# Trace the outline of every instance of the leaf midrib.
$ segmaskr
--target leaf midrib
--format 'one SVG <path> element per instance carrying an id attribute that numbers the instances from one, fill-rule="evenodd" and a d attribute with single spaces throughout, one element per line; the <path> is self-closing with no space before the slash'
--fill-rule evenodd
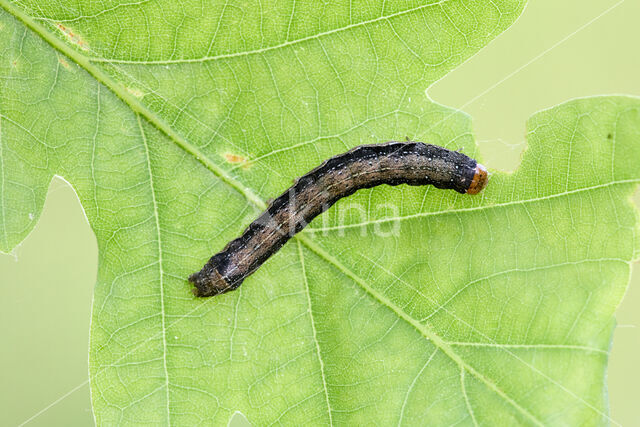
<path id="1" fill-rule="evenodd" d="M 195 158 L 222 181 L 240 193 L 250 202 L 261 209 L 266 209 L 266 203 L 250 189 L 231 176 L 222 168 L 208 158 L 198 148 L 183 137 L 143 104 L 107 73 L 92 63 L 92 60 L 64 42 L 23 11 L 6 0 L 0 0 L 0 6 L 55 49 L 64 54 L 92 76 L 99 83 L 108 88 L 137 114 L 143 117 L 170 138 L 173 142 Z M 419 323 L 386 297 L 370 286 L 362 279 L 303 233 L 294 237 L 328 263 L 333 266 L 355 282 L 380 303 L 393 311 L 401 318 L 412 326 L 426 338 L 431 341 L 461 367 L 471 373 L 525 416 L 537 424 L 542 424 L 534 416 L 482 374 L 469 365 L 455 352 L 453 348 L 428 327 Z"/>

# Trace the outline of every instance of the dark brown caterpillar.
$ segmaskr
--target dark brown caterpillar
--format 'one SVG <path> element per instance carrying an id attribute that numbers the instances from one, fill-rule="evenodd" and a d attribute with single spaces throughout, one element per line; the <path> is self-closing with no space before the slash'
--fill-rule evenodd
<path id="1" fill-rule="evenodd" d="M 294 185 L 273 201 L 261 216 L 250 224 L 240 237 L 232 241 L 220 252 L 212 257 L 199 272 L 193 274 L 188 278 L 195 286 L 193 293 L 200 297 L 212 296 L 238 288 L 246 277 L 250 275 L 275 253 L 294 235 L 300 231 L 314 218 L 325 211 L 340 199 L 349 196 L 358 190 L 385 184 L 393 186 L 403 184 L 416 186 L 431 185 L 443 189 L 452 189 L 460 193 L 477 194 L 485 187 L 488 177 L 485 167 L 466 155 L 437 146 L 416 142 L 392 142 L 382 144 L 363 145 L 331 158 L 296 181 Z"/>

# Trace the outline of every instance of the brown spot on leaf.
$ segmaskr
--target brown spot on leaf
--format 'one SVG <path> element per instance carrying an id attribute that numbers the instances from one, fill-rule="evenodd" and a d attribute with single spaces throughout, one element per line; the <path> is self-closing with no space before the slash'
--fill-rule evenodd
<path id="1" fill-rule="evenodd" d="M 126 87 L 126 90 L 130 93 L 137 98 L 141 98 L 145 95 L 144 92 L 139 89 L 130 87 Z"/>
<path id="2" fill-rule="evenodd" d="M 83 50 L 88 51 L 89 48 L 86 42 L 76 33 L 71 29 L 67 27 L 60 23 L 56 24 L 56 26 L 67 38 L 70 42 L 76 45 Z"/>
<path id="3" fill-rule="evenodd" d="M 70 69 L 70 65 L 69 64 L 64 58 L 60 57 L 58 57 L 58 62 L 66 69 Z"/>
<path id="4" fill-rule="evenodd" d="M 240 155 L 235 154 L 231 153 L 224 153 L 223 156 L 224 158 L 228 163 L 240 165 L 241 167 L 246 169 L 247 168 L 251 166 L 251 164 L 248 160 L 248 159 Z"/>

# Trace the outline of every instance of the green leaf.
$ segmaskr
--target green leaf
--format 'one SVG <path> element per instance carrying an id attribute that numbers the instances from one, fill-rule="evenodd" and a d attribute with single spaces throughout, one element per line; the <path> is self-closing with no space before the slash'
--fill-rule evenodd
<path id="1" fill-rule="evenodd" d="M 51 177 L 61 175 L 75 187 L 98 241 L 100 255 L 91 329 L 90 372 L 94 409 L 98 423 L 224 424 L 239 410 L 254 425 L 281 424 L 599 424 L 608 422 L 605 373 L 615 311 L 629 280 L 630 262 L 638 257 L 638 217 L 628 198 L 640 179 L 640 99 L 609 97 L 576 100 L 533 116 L 528 125 L 528 149 L 514 175 L 495 173 L 483 195 L 473 198 L 431 188 L 377 187 L 343 200 L 282 249 L 236 291 L 207 300 L 192 298 L 186 278 L 253 220 L 268 200 L 324 159 L 356 145 L 408 137 L 477 154 L 468 116 L 430 101 L 425 90 L 507 28 L 523 10 L 523 0 L 409 2 L 246 2 L 210 4 L 195 2 L 69 2 L 0 0 L 0 250 L 9 251 L 28 235 L 39 217 Z"/>

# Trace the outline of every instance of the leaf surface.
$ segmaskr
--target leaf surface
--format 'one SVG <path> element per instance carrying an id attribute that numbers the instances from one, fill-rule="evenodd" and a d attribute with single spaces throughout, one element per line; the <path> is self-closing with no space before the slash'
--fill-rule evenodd
<path id="1" fill-rule="evenodd" d="M 628 200 L 640 177 L 640 102 L 634 98 L 608 97 L 576 100 L 536 115 L 528 123 L 528 149 L 514 175 L 495 173 L 486 192 L 475 198 L 429 188 L 377 187 L 343 200 L 282 249 L 235 292 L 204 300 L 192 298 L 186 278 L 257 216 L 267 200 L 283 191 L 294 179 L 327 158 L 356 145 L 408 137 L 477 154 L 469 116 L 430 101 L 425 90 L 511 25 L 524 8 L 523 1 L 355 2 L 219 2 L 73 2 L 0 0 L 0 250 L 11 251 L 31 230 L 39 217 L 51 177 L 61 175 L 75 187 L 98 241 L 100 255 L 91 329 L 90 372 L 94 409 L 98 423 L 223 424 L 238 410 L 255 424 L 455 424 L 598 424 L 607 422 L 605 371 L 615 312 L 628 282 L 631 261 L 638 256 L 637 213 Z"/>

